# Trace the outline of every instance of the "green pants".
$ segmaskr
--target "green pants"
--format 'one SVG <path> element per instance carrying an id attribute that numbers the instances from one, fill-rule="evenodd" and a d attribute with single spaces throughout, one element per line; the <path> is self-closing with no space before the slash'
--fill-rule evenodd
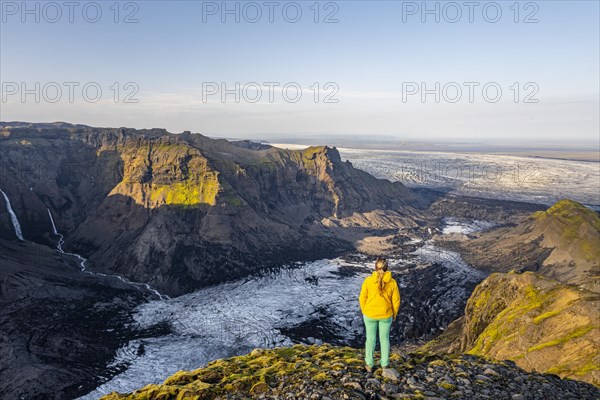
<path id="1" fill-rule="evenodd" d="M 392 323 L 392 317 L 384 319 L 372 319 L 363 314 L 366 331 L 365 358 L 366 364 L 373 368 L 374 364 L 374 354 L 376 346 L 376 341 L 377 331 L 379 328 L 379 337 L 381 352 L 381 358 L 380 362 L 382 367 L 387 367 L 389 362 L 390 348 L 390 343 L 389 336 Z"/>

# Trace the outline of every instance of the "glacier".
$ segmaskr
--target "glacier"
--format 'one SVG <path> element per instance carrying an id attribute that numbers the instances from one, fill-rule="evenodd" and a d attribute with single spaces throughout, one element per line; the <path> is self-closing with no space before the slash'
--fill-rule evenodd
<path id="1" fill-rule="evenodd" d="M 551 205 L 561 199 L 568 198 L 581 203 L 593 209 L 600 210 L 600 192 L 597 187 L 600 180 L 600 169 L 598 163 L 578 161 L 498 155 L 449 153 L 445 152 L 421 152 L 338 148 L 343 160 L 348 160 L 357 168 L 364 170 L 377 177 L 400 182 L 411 188 L 426 188 L 444 190 L 460 195 L 492 199 L 519 201 L 538 204 Z"/>

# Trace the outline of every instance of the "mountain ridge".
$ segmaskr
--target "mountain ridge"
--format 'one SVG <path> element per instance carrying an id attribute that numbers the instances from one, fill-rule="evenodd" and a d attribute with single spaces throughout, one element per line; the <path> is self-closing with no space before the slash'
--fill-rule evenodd
<path id="1" fill-rule="evenodd" d="M 443 245 L 456 250 L 474 267 L 490 272 L 508 272 L 512 270 L 537 272 L 566 284 L 577 285 L 595 293 L 600 293 L 600 218 L 596 212 L 574 201 L 566 199 L 557 202 L 546 210 L 534 212 L 514 225 L 503 226 L 466 236 L 437 239 Z"/>
<path id="2" fill-rule="evenodd" d="M 3 183 L 21 220 L 25 236 L 42 243 L 49 243 L 42 233 L 50 231 L 47 209 L 51 211 L 65 236 L 67 246 L 89 259 L 90 269 L 108 273 L 119 273 L 133 280 L 146 282 L 170 295 L 186 293 L 205 285 L 221 282 L 224 277 L 218 267 L 227 266 L 227 278 L 234 279 L 262 268 L 296 261 L 336 256 L 353 248 L 362 239 L 371 235 L 371 231 L 419 227 L 423 218 L 418 210 L 425 202 L 400 183 L 377 179 L 342 160 L 337 149 L 323 146 L 297 150 L 286 150 L 272 147 L 240 145 L 191 133 L 171 134 L 161 129 L 144 130 L 82 127 L 49 124 L 12 127 L 3 122 L 0 134 Z M 0 220 L 1 235 L 8 239 L 8 222 Z M 158 259 L 163 260 L 160 266 L 154 262 Z"/>
<path id="3" fill-rule="evenodd" d="M 122 275 L 132 280 L 146 282 L 173 296 L 293 261 L 333 257 L 356 248 L 375 234 L 390 252 L 398 244 L 397 255 L 416 246 L 402 243 L 431 237 L 431 224 L 450 211 L 472 218 L 484 218 L 498 212 L 493 221 L 507 220 L 510 224 L 478 233 L 434 238 L 437 243 L 458 249 L 470 264 L 494 274 L 477 286 L 465 308 L 465 316 L 453 322 L 443 334 L 423 348 L 438 353 L 461 352 L 512 359 L 527 371 L 542 370 L 598 384 L 597 340 L 599 327 L 593 323 L 593 311 L 598 308 L 597 287 L 599 215 L 568 199 L 518 220 L 527 206 L 516 211 L 506 205 L 484 204 L 410 190 L 399 183 L 377 179 L 343 161 L 336 147 L 314 146 L 301 150 L 286 150 L 246 141 L 232 142 L 190 133 L 172 134 L 163 129 L 96 128 L 63 123 L 45 124 L 0 123 L 0 150 L 1 188 L 6 192 L 21 223 L 25 241 L 17 241 L 6 212 L 0 216 L 0 244 L 14 251 L 29 246 L 57 246 L 57 235 L 49 215 L 53 215 L 59 232 L 65 233 L 65 249 L 86 255 L 90 270 Z M 449 395 L 453 384 L 440 375 L 433 387 L 425 372 L 416 386 L 438 391 L 434 394 Z M 24 284 L 17 268 L 10 270 L 3 285 L 7 288 Z M 43 276 L 66 272 L 65 265 L 55 262 L 43 269 Z M 86 283 L 107 294 L 113 291 L 100 275 L 95 283 Z M 437 355 L 437 366 L 459 358 L 470 363 L 468 356 Z M 403 377 L 404 390 L 413 389 L 409 396 L 423 396 L 425 392 L 412 387 L 407 375 Z M 390 392 L 367 381 L 358 386 L 381 394 Z M 35 297 L 27 291 L 23 310 L 36 308 Z M 60 278 L 80 282 L 77 269 Z M 71 298 L 58 289 L 60 308 Z M 329 371 L 319 371 L 317 382 L 325 382 Z M 118 302 L 108 307 L 120 313 L 124 309 Z M 520 375 L 508 364 L 507 377 Z M 79 297 L 90 290 L 78 287 L 74 291 Z M 502 394 L 497 387 L 487 387 L 488 392 Z M 99 349 L 105 358 L 114 349 Z M 91 333 L 82 330 L 84 343 Z M 484 372 L 474 361 L 473 371 Z M 567 327 L 556 325 L 557 321 L 567 321 Z M 511 270 L 540 273 L 505 273 Z M 510 330 L 499 335 L 502 325 Z M 112 347 L 118 343 L 109 334 Z M 526 346 L 514 346 L 515 339 Z"/>

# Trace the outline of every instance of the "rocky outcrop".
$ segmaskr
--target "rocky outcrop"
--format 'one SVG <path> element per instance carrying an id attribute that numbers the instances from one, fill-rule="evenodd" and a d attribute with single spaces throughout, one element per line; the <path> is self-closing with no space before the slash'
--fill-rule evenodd
<path id="1" fill-rule="evenodd" d="M 425 345 L 424 349 L 428 351 L 458 353 L 466 352 L 470 354 L 513 360 L 521 368 L 551 373 L 600 385 L 600 322 L 598 315 L 600 300 L 598 295 L 588 291 L 567 285 L 535 273 L 527 272 L 522 274 L 512 273 L 507 274 L 495 273 L 477 286 L 467 304 L 464 316 L 453 322 L 441 336 Z"/>
<path id="2" fill-rule="evenodd" d="M 569 200 L 561 200 L 547 210 L 535 213 L 532 218 L 534 222 L 529 238 L 541 238 L 540 246 L 552 249 L 549 255 L 538 272 L 563 282 L 584 287 L 600 294 L 600 218 L 597 213 L 576 202 Z"/>
<path id="3" fill-rule="evenodd" d="M 600 396 L 600 389 L 582 382 L 560 379 L 556 376 L 525 372 L 510 362 L 497 362 L 474 356 L 435 356 L 417 353 L 403 354 L 393 353 L 390 358 L 390 365 L 395 371 L 375 370 L 373 374 L 366 373 L 364 366 L 364 351 L 348 347 L 295 345 L 289 348 L 255 349 L 248 355 L 213 361 L 205 367 L 192 371 L 180 371 L 166 380 L 163 384 L 151 384 L 128 394 L 111 393 L 101 400 L 125 399 L 130 400 L 187 399 L 246 399 L 251 398 L 274 399 L 373 399 L 477 398 L 522 399 L 539 398 L 594 399 Z"/>
<path id="4" fill-rule="evenodd" d="M 324 146 L 293 151 L 252 144 L 210 139 L 199 134 L 186 133 L 175 135 L 159 129 L 146 130 L 99 128 L 61 124 L 0 123 L 0 166 L 2 170 L 2 189 L 8 193 L 27 240 L 49 244 L 45 234 L 51 231 L 47 208 L 51 210 L 60 231 L 65 233 L 67 246 L 89 258 L 89 269 L 110 273 L 117 273 L 136 281 L 146 282 L 170 295 L 178 295 L 206 285 L 236 278 L 261 268 L 295 261 L 335 256 L 350 249 L 375 230 L 395 230 L 418 225 L 422 218 L 416 209 L 424 204 L 420 197 L 401 184 L 378 179 L 342 161 L 337 149 Z M 0 238 L 14 239 L 7 219 L 3 215 L 0 219 Z"/>
<path id="5" fill-rule="evenodd" d="M 528 203 L 495 199 L 471 197 L 458 195 L 452 192 L 444 193 L 434 190 L 426 188 L 415 188 L 414 190 L 420 195 L 431 202 L 428 210 L 433 215 L 439 218 L 444 218 L 453 217 L 461 220 L 472 221 L 474 220 L 485 221 L 504 226 L 508 224 L 516 225 L 529 216 L 534 212 L 548 208 L 539 204 Z"/>
<path id="6" fill-rule="evenodd" d="M 569 200 L 561 200 L 546 210 L 531 214 L 514 226 L 507 226 L 476 234 L 456 240 L 441 239 L 440 242 L 444 245 L 458 250 L 469 263 L 475 267 L 492 272 L 507 272 L 513 270 L 537 272 L 567 284 L 577 285 L 596 293 L 600 293 L 600 219 L 597 213 L 576 202 Z"/>

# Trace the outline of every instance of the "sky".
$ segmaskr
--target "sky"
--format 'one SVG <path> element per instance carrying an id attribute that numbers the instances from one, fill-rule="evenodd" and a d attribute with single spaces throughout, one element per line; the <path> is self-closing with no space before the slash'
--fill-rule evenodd
<path id="1" fill-rule="evenodd" d="M 410 141 L 543 142 L 598 143 L 600 132 L 599 1 L 474 2 L 338 1 L 264 1 L 157 1 L 39 2 L 1 1 L 0 50 L 1 120 L 41 122 L 63 121 L 98 126 L 146 128 L 160 127 L 173 132 L 191 131 L 213 136 L 233 137 L 343 135 L 363 137 L 391 136 Z"/>

